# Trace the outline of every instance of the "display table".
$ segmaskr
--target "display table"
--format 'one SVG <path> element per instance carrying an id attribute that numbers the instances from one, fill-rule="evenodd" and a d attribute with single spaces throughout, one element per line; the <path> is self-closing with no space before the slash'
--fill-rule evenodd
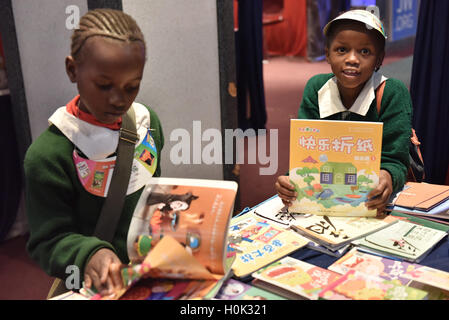
<path id="1" fill-rule="evenodd" d="M 423 265 L 444 271 L 449 272 L 449 244 L 448 237 L 446 237 L 438 243 L 432 250 L 419 264 Z M 326 269 L 332 264 L 339 259 L 339 258 L 328 255 L 309 248 L 304 247 L 288 255 L 294 258 L 314 265 Z M 245 208 L 238 216 L 245 214 L 252 211 L 265 201 L 251 208 Z M 250 282 L 253 278 L 249 277 L 241 280 L 245 282 Z M 266 200 L 267 201 L 275 197 L 274 196 Z"/>

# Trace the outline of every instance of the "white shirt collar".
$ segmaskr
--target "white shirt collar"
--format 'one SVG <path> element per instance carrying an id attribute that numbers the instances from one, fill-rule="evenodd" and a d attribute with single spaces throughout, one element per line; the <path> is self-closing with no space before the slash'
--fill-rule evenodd
<path id="1" fill-rule="evenodd" d="M 94 125 L 79 119 L 66 111 L 66 105 L 57 109 L 48 120 L 49 124 L 53 124 L 75 145 L 91 160 L 97 160 L 104 159 L 116 151 L 118 143 L 119 132 L 108 128 Z M 138 103 L 134 102 L 132 106 L 134 108 L 136 117 L 136 129 L 140 139 L 139 143 L 142 141 L 150 127 L 150 113 L 146 107 Z"/>
<path id="2" fill-rule="evenodd" d="M 374 72 L 370 79 L 366 83 L 356 100 L 350 109 L 346 109 L 342 103 L 337 84 L 337 80 L 335 76 L 327 81 L 318 92 L 318 101 L 320 114 L 320 118 L 325 118 L 337 113 L 348 111 L 364 116 L 366 115 L 372 102 L 375 98 L 375 89 L 384 81 L 388 79 L 381 74 L 376 72 Z"/>

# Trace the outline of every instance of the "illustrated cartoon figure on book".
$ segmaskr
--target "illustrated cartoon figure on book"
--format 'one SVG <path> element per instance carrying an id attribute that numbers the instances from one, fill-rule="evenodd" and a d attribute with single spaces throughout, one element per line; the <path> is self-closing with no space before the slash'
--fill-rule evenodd
<path id="1" fill-rule="evenodd" d="M 156 205 L 156 209 L 153 213 L 149 225 L 149 233 L 155 245 L 165 234 L 174 234 L 178 229 L 188 229 L 185 239 L 180 239 L 182 244 L 193 251 L 198 249 L 201 238 L 196 230 L 198 225 L 201 225 L 204 219 L 205 212 L 197 213 L 190 213 L 185 210 L 190 208 L 191 202 L 198 199 L 200 197 L 193 195 L 190 191 L 182 194 L 171 193 L 176 190 L 179 186 L 173 186 L 171 192 L 167 193 L 152 192 L 148 195 L 146 205 L 148 211 L 152 206 Z"/>

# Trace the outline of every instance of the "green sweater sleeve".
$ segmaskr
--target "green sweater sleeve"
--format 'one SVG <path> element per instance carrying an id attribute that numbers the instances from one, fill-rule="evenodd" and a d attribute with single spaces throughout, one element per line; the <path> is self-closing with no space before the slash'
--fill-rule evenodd
<path id="1" fill-rule="evenodd" d="M 407 169 L 410 165 L 409 160 L 409 150 L 411 131 L 412 107 L 411 98 L 407 88 L 401 81 L 394 79 L 387 79 L 381 103 L 381 107 L 379 117 L 379 121 L 383 122 L 383 140 L 381 162 L 381 168 L 386 170 L 391 174 L 393 182 L 393 188 L 394 192 L 400 191 L 405 183 L 407 174 Z"/>

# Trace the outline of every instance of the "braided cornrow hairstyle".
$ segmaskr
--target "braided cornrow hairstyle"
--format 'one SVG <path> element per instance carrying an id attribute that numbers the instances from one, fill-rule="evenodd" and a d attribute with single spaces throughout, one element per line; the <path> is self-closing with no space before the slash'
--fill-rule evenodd
<path id="1" fill-rule="evenodd" d="M 74 30 L 71 39 L 71 55 L 76 61 L 82 48 L 88 38 L 95 36 L 99 36 L 127 42 L 141 41 L 145 47 L 146 45 L 143 34 L 134 19 L 123 11 L 111 9 L 96 9 L 87 12 L 80 20 L 79 28 Z"/>

